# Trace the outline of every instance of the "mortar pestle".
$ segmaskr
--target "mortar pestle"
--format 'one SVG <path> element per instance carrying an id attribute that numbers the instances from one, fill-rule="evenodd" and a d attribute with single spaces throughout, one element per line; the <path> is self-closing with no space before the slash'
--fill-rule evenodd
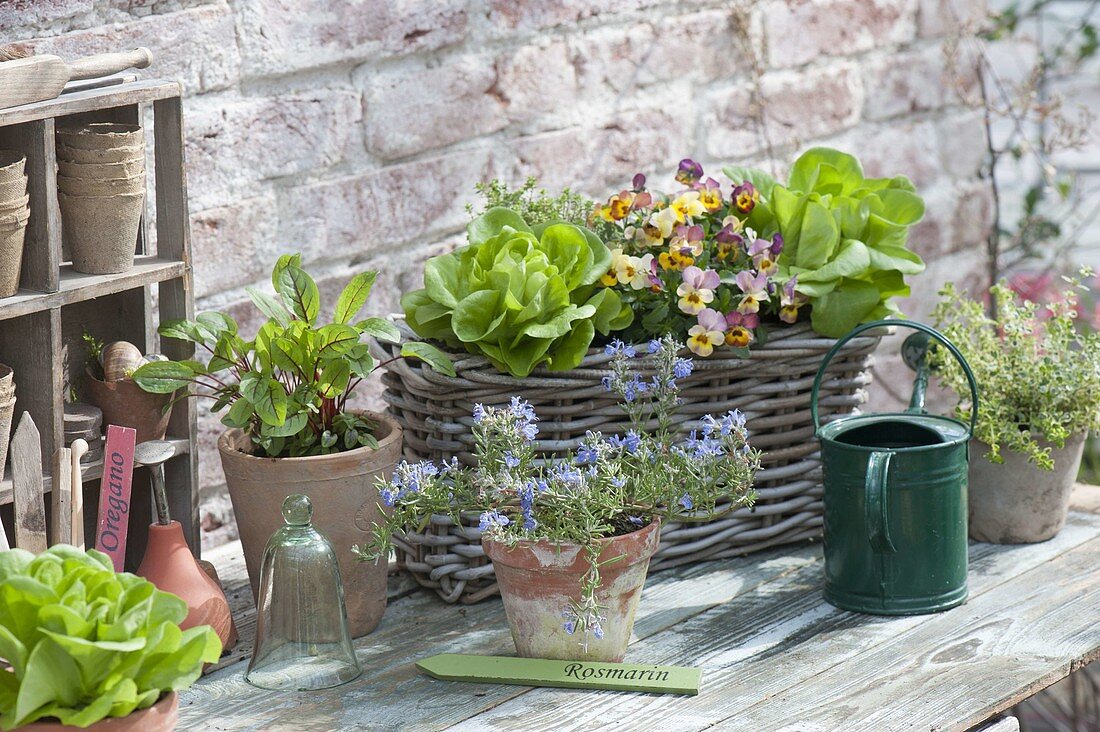
<path id="1" fill-rule="evenodd" d="M 222 642 L 224 651 L 236 645 L 237 634 L 228 603 L 221 588 L 200 565 L 191 552 L 185 540 L 180 522 L 170 519 L 165 483 L 163 463 L 177 454 L 175 443 L 163 440 L 153 440 L 136 445 L 134 456 L 135 464 L 150 468 L 157 521 L 150 525 L 146 551 L 136 574 L 150 580 L 157 588 L 180 597 L 188 605 L 188 615 L 180 627 L 184 629 L 201 625 L 210 625 Z"/>

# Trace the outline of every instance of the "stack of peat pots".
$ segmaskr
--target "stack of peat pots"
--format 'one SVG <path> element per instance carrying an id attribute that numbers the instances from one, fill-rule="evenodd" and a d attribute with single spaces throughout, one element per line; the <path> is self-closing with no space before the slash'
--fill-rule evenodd
<path id="1" fill-rule="evenodd" d="M 8 447 L 16 400 L 15 393 L 15 386 L 13 370 L 8 366 L 0 364 L 0 477 L 2 477 L 5 469 L 8 452 Z"/>
<path id="2" fill-rule="evenodd" d="M 143 130 L 137 125 L 113 123 L 93 123 L 78 127 L 59 130 L 57 134 L 58 196 L 62 220 L 64 242 L 75 271 L 92 274 L 112 274 L 125 272 L 132 268 L 145 197 L 145 147 Z"/>
<path id="3" fill-rule="evenodd" d="M 17 293 L 20 278 L 25 231 L 29 215 L 29 197 L 27 193 L 27 177 L 25 171 L 25 156 L 12 151 L 0 151 L 0 297 L 9 297 Z M 0 412 L 3 408 L 3 400 L 0 398 Z"/>

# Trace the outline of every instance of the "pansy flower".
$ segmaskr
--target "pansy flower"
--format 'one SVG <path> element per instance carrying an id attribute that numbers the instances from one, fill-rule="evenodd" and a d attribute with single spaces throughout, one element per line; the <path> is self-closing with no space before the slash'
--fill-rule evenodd
<path id="1" fill-rule="evenodd" d="M 735 256 L 736 252 L 744 245 L 744 237 L 739 233 L 743 223 L 735 217 L 730 216 L 725 219 L 722 227 L 714 237 L 717 243 L 716 258 L 720 261 L 725 261 Z"/>
<path id="2" fill-rule="evenodd" d="M 709 269 L 705 271 L 695 266 L 688 266 L 683 273 L 683 280 L 677 289 L 677 293 L 680 297 L 678 304 L 681 311 L 688 314 L 695 315 L 701 312 L 708 304 L 714 300 L 714 291 L 718 286 L 720 282 L 718 273 Z"/>
<path id="3" fill-rule="evenodd" d="M 759 199 L 759 194 L 751 182 L 746 181 L 734 188 L 732 196 L 732 202 L 737 211 L 743 214 L 751 213 Z"/>
<path id="4" fill-rule="evenodd" d="M 708 212 L 712 213 L 720 209 L 723 203 L 720 188 L 720 184 L 714 179 L 708 177 L 706 181 L 697 187 L 700 197 L 700 201 Z"/>
<path id="5" fill-rule="evenodd" d="M 629 281 L 632 278 L 624 276 L 630 264 L 630 256 L 623 253 L 622 248 L 616 248 L 611 251 L 612 259 L 609 270 L 601 278 L 601 284 L 610 287 L 620 282 L 624 283 Z"/>
<path id="6" fill-rule="evenodd" d="M 678 211 L 670 207 L 666 207 L 658 211 L 649 217 L 649 225 L 655 228 L 659 233 L 661 242 L 671 236 L 675 227 L 680 221 Z"/>
<path id="7" fill-rule="evenodd" d="M 741 290 L 743 294 L 737 309 L 741 314 L 758 313 L 761 303 L 769 299 L 768 286 L 768 275 L 761 273 L 755 273 L 745 270 L 738 273 L 735 278 L 735 283 Z"/>
<path id="8" fill-rule="evenodd" d="M 795 291 L 797 280 L 797 276 L 790 278 L 782 289 L 780 297 L 780 306 L 779 317 L 781 321 L 791 324 L 797 321 L 799 308 L 809 300 L 804 295 Z"/>
<path id="9" fill-rule="evenodd" d="M 632 257 L 631 266 L 634 274 L 629 283 L 632 289 L 638 290 L 651 287 L 653 284 L 652 277 L 655 267 L 654 254 L 648 253 L 640 257 Z"/>
<path id="10" fill-rule="evenodd" d="M 703 227 L 699 225 L 680 225 L 675 230 L 674 235 L 670 243 L 670 251 L 678 251 L 681 255 L 697 257 L 703 253 L 704 245 L 703 239 L 705 235 Z"/>
<path id="11" fill-rule="evenodd" d="M 776 256 L 773 252 L 773 243 L 763 239 L 757 238 L 748 246 L 748 253 L 752 258 L 756 269 L 762 274 L 770 276 L 775 274 L 778 270 Z"/>
<path id="12" fill-rule="evenodd" d="M 678 250 L 671 250 L 673 251 L 663 252 L 659 255 L 658 260 L 660 267 L 665 270 L 674 270 L 679 271 L 694 264 L 694 259 L 690 256 L 683 254 Z"/>
<path id="13" fill-rule="evenodd" d="M 702 178 L 703 172 L 702 166 L 698 163 L 690 159 L 685 158 L 679 163 L 677 172 L 675 176 L 675 180 L 680 183 L 686 185 L 691 185 Z"/>
<path id="14" fill-rule="evenodd" d="M 700 200 L 700 195 L 698 191 L 693 190 L 684 192 L 671 202 L 669 209 L 675 212 L 677 223 L 684 223 L 690 218 L 694 218 L 703 214 L 706 210 L 703 204 Z"/>
<path id="15" fill-rule="evenodd" d="M 691 327 L 688 332 L 687 347 L 695 354 L 704 357 L 711 355 L 715 347 L 724 343 L 726 322 L 721 313 L 709 308 L 704 308 L 698 315 L 698 323 Z"/>
<path id="16" fill-rule="evenodd" d="M 725 315 L 726 328 L 725 339 L 726 345 L 741 348 L 746 347 L 756 340 L 752 330 L 759 326 L 759 316 L 755 313 L 744 314 L 733 310 Z"/>

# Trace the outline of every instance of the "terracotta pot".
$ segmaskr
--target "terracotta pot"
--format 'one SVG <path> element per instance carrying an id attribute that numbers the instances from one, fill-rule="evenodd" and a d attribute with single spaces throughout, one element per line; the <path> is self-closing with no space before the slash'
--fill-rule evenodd
<path id="1" fill-rule="evenodd" d="M 1078 474 L 1087 432 L 1069 437 L 1063 448 L 1053 450 L 1054 469 L 1047 472 L 1028 462 L 1022 454 L 1003 450 L 1004 463 L 994 464 L 983 456 L 990 450 L 986 444 L 975 439 L 970 442 L 969 482 L 968 491 L 970 537 L 976 540 L 1001 544 L 1015 544 L 1041 542 L 1053 537 L 1065 526 L 1072 489 Z"/>
<path id="2" fill-rule="evenodd" d="M 144 157 L 134 160 L 115 163 L 85 163 L 62 160 L 58 160 L 58 170 L 59 176 L 74 178 L 118 179 L 128 178 L 145 173 L 145 164 Z"/>
<path id="3" fill-rule="evenodd" d="M 112 424 L 134 428 L 137 432 L 136 439 L 137 443 L 164 438 L 171 411 L 165 412 L 164 408 L 171 401 L 173 394 L 153 394 L 143 391 L 130 378 L 114 382 L 104 382 L 86 372 L 88 391 L 88 402 L 98 407 L 103 412 L 103 429 Z"/>
<path id="4" fill-rule="evenodd" d="M 85 178 L 74 178 L 61 175 L 57 176 L 58 190 L 69 196 L 108 196 L 112 197 L 130 195 L 145 192 L 145 172 L 141 172 L 129 178 L 109 179 L 89 177 Z"/>
<path id="5" fill-rule="evenodd" d="M 9 397 L 0 401 L 0 436 L 0 477 L 3 476 L 8 455 L 8 448 L 16 401 L 17 400 L 13 392 Z"/>
<path id="6" fill-rule="evenodd" d="M 170 732 L 175 729 L 179 719 L 179 700 L 177 692 L 169 692 L 156 703 L 147 709 L 136 711 L 125 717 L 106 718 L 85 728 L 79 728 L 52 721 L 41 720 L 21 728 L 35 732 Z"/>
<path id="7" fill-rule="evenodd" d="M 224 649 L 230 647 L 235 634 L 230 608 L 220 585 L 211 578 L 195 559 L 184 537 L 181 524 L 177 521 L 171 521 L 168 525 L 150 524 L 146 550 L 136 574 L 149 580 L 160 590 L 174 594 L 184 600 L 188 607 L 188 615 L 179 627 L 184 630 L 201 625 L 210 625 L 221 640 Z"/>
<path id="8" fill-rule="evenodd" d="M 78 127 L 60 129 L 56 130 L 56 141 L 70 148 L 92 150 L 99 150 L 138 146 L 144 144 L 144 133 L 139 125 L 105 122 L 92 123 Z"/>
<path id="9" fill-rule="evenodd" d="M 242 430 L 232 429 L 223 433 L 217 444 L 236 518 L 254 598 L 257 594 L 263 552 L 273 532 L 284 524 L 280 507 L 286 496 L 296 493 L 308 496 L 314 506 L 313 525 L 331 541 L 336 552 L 344 585 L 349 628 L 354 638 L 372 631 L 381 620 L 386 604 L 387 563 L 383 560 L 375 563 L 361 561 L 351 552 L 351 546 L 369 543 L 373 525 L 381 520 L 376 482 L 379 477 L 389 477 L 400 458 L 402 434 L 400 427 L 390 416 L 366 411 L 366 416 L 379 425 L 375 435 L 379 445 L 377 449 L 366 447 L 331 455 L 297 458 L 270 458 L 251 455 L 250 439 Z"/>
<path id="10" fill-rule="evenodd" d="M 93 274 L 112 274 L 125 272 L 132 268 L 136 249 L 138 231 L 144 209 L 144 192 L 104 196 L 70 195 L 58 190 L 58 199 L 62 218 L 64 242 L 72 259 L 73 268 L 78 272 Z"/>
<path id="11" fill-rule="evenodd" d="M 605 607 L 604 638 L 598 640 L 590 633 L 587 653 L 580 644 L 581 639 L 564 631 L 563 611 L 581 595 L 581 581 L 589 566 L 586 549 L 579 545 L 521 541 L 511 548 L 501 542 L 483 539 L 483 548 L 493 564 L 512 635 L 519 655 L 523 657 L 614 662 L 623 661 L 631 635 L 635 614 L 650 562 L 659 545 L 659 521 L 630 534 L 601 540 L 600 562 L 624 557 L 600 569 L 601 583 L 596 599 Z"/>
<path id="12" fill-rule="evenodd" d="M 26 179 L 25 170 L 25 165 L 26 159 L 23 154 L 12 150 L 0 150 L 0 183 L 7 182 L 13 179 L 21 178 Z"/>
<path id="13" fill-rule="evenodd" d="M 144 145 L 139 145 L 124 147 L 118 147 L 106 149 L 83 149 L 71 147 L 59 142 L 56 147 L 57 160 L 79 163 L 102 164 L 145 161 L 145 150 Z"/>
<path id="14" fill-rule="evenodd" d="M 0 298 L 9 297 L 16 294 L 19 288 L 23 250 L 26 230 L 25 224 L 9 229 L 0 229 Z"/>

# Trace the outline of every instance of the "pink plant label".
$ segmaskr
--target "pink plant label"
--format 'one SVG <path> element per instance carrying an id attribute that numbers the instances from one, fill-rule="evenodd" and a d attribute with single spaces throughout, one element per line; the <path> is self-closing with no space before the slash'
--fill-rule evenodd
<path id="1" fill-rule="evenodd" d="M 107 429 L 103 471 L 101 484 L 95 548 L 111 557 L 115 571 L 123 571 L 129 516 L 136 441 L 136 432 L 133 428 L 110 425 Z"/>

